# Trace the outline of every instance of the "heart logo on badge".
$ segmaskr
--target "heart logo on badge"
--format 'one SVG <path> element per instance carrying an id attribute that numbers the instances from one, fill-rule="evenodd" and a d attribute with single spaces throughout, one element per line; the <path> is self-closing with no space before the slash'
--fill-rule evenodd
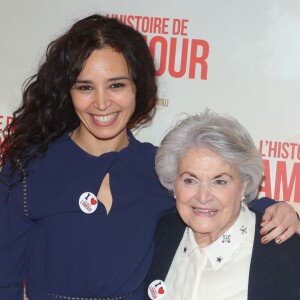
<path id="1" fill-rule="evenodd" d="M 164 281 L 158 279 L 158 280 L 151 281 L 153 282 L 148 286 L 148 295 L 151 300 L 159 300 L 164 299 L 167 294 L 167 290 L 166 285 L 164 282 Z"/>
<path id="2" fill-rule="evenodd" d="M 82 212 L 87 213 L 85 214 L 90 214 L 95 212 L 98 206 L 98 202 L 97 198 L 93 193 L 89 192 L 84 192 L 79 198 L 79 206 Z"/>
<path id="3" fill-rule="evenodd" d="M 91 204 L 94 205 L 98 204 L 97 203 L 97 200 L 94 198 L 91 199 Z"/>

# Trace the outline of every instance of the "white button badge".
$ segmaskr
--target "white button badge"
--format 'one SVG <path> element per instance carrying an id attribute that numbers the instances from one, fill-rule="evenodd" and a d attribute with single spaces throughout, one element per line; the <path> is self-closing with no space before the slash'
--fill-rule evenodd
<path id="1" fill-rule="evenodd" d="M 148 290 L 148 295 L 152 300 L 157 299 L 157 300 L 162 299 L 165 297 L 167 290 L 166 291 L 166 286 L 164 282 L 165 281 L 159 280 L 155 280 L 149 285 Z"/>
<path id="2" fill-rule="evenodd" d="M 89 214 L 93 213 L 97 209 L 98 203 L 97 197 L 92 193 L 88 192 L 86 192 L 82 194 L 79 199 L 79 205 L 81 210 L 85 213 Z"/>

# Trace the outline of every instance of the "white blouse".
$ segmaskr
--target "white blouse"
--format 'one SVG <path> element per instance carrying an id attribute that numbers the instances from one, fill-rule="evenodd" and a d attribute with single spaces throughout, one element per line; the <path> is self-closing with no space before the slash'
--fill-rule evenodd
<path id="1" fill-rule="evenodd" d="M 235 223 L 221 236 L 215 242 L 204 248 L 200 248 L 196 242 L 192 230 L 187 227 L 173 260 L 165 281 L 166 287 L 166 294 L 164 300 L 230 300 L 247 300 L 249 273 L 255 230 L 255 214 L 250 211 L 244 203 L 241 208 L 241 212 Z"/>

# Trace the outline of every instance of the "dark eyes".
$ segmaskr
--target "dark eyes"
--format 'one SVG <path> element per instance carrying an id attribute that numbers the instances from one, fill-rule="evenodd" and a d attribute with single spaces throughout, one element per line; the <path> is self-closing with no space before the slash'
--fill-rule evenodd
<path id="1" fill-rule="evenodd" d="M 75 86 L 78 90 L 83 91 L 90 91 L 94 89 L 93 86 L 89 85 L 84 85 L 76 84 L 76 86 Z M 126 85 L 123 83 L 114 83 L 110 85 L 109 88 L 114 89 L 118 89 L 123 87 Z"/>
<path id="2" fill-rule="evenodd" d="M 87 85 L 80 85 L 76 87 L 78 88 L 77 89 L 81 90 L 82 91 L 88 91 L 93 89 L 91 86 Z"/>
<path id="3" fill-rule="evenodd" d="M 226 185 L 227 183 L 228 182 L 222 179 L 216 179 L 214 182 L 218 185 Z"/>
<path id="4" fill-rule="evenodd" d="M 126 84 L 120 83 L 115 83 L 110 86 L 110 87 L 114 89 L 120 88 L 124 86 Z"/>
<path id="5" fill-rule="evenodd" d="M 197 183 L 196 179 L 190 177 L 186 177 L 188 178 L 183 179 L 183 181 L 186 185 L 190 185 L 195 184 Z M 223 179 L 215 179 L 214 181 L 213 179 L 213 184 L 222 186 L 227 184 L 227 181 Z"/>
<path id="6" fill-rule="evenodd" d="M 188 185 L 193 184 L 196 182 L 195 179 L 191 178 L 185 178 L 183 181 L 184 183 Z"/>

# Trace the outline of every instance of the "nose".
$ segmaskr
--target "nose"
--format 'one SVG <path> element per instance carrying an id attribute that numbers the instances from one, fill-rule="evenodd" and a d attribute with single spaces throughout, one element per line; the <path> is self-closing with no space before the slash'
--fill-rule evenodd
<path id="1" fill-rule="evenodd" d="M 203 182 L 199 185 L 198 189 L 196 197 L 197 197 L 197 201 L 201 204 L 205 204 L 212 199 L 212 195 L 211 190 L 208 183 L 204 182 Z"/>
<path id="2" fill-rule="evenodd" d="M 94 107 L 102 111 L 105 111 L 111 104 L 112 103 L 108 93 L 103 89 L 97 89 L 96 92 L 94 102 Z"/>

